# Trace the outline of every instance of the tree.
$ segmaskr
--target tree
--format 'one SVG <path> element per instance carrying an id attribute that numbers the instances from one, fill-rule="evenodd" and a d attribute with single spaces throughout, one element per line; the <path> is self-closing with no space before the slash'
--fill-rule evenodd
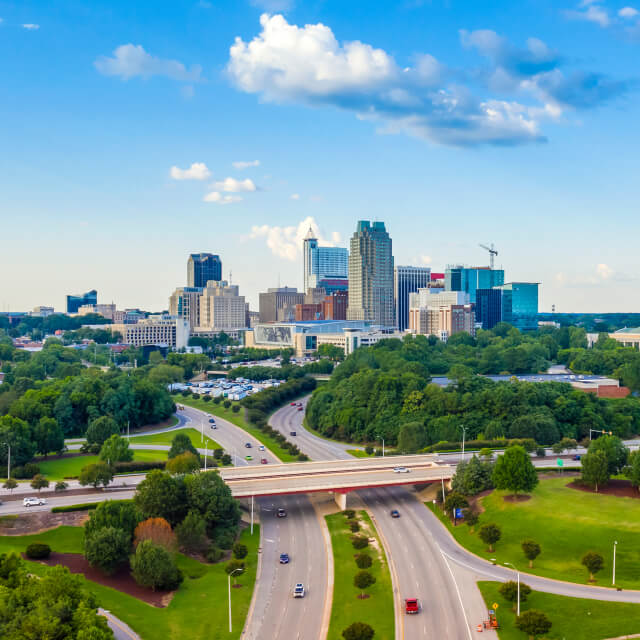
<path id="1" fill-rule="evenodd" d="M 89 513 L 90 515 L 84 526 L 84 530 L 85 538 L 89 537 L 99 530 L 108 527 L 112 527 L 123 530 L 127 534 L 130 545 L 133 538 L 134 531 L 141 519 L 141 515 L 135 505 L 129 501 L 125 501 L 107 500 L 98 504 L 97 508 Z"/>
<path id="2" fill-rule="evenodd" d="M 198 513 L 194 511 L 190 511 L 182 522 L 176 526 L 175 531 L 178 543 L 181 549 L 189 553 L 200 553 L 207 549 L 208 543 L 206 536 L 206 523 L 203 517 Z"/>
<path id="3" fill-rule="evenodd" d="M 42 488 L 47 488 L 50 484 L 49 480 L 42 475 L 37 473 L 33 478 L 30 484 L 31 487 L 39 492 L 40 492 Z"/>
<path id="4" fill-rule="evenodd" d="M 479 516 L 476 512 L 471 509 L 464 509 L 463 514 L 464 523 L 469 527 L 471 532 L 473 533 L 473 528 L 478 524 L 479 520 Z"/>
<path id="5" fill-rule="evenodd" d="M 542 611 L 532 609 L 527 611 L 526 611 L 516 618 L 516 627 L 528 635 L 530 640 L 534 640 L 538 636 L 548 633 L 552 626 L 552 623 Z"/>
<path id="6" fill-rule="evenodd" d="M 64 491 L 68 488 L 68 484 L 64 481 L 57 481 L 55 485 L 54 489 L 56 493 L 59 493 Z"/>
<path id="7" fill-rule="evenodd" d="M 79 475 L 79 483 L 83 486 L 92 485 L 95 489 L 101 484 L 105 487 L 113 480 L 113 471 L 109 464 L 102 462 L 98 463 L 91 464 L 82 468 Z"/>
<path id="8" fill-rule="evenodd" d="M 240 560 L 235 559 L 228 562 L 225 566 L 225 572 L 229 575 L 234 575 L 234 585 L 235 583 L 235 575 L 243 575 L 245 568 L 245 563 Z"/>
<path id="9" fill-rule="evenodd" d="M 452 520 L 455 520 L 455 513 L 456 509 L 463 509 L 468 508 L 469 504 L 467 500 L 464 496 L 457 492 L 453 491 L 446 498 L 444 504 L 444 508 L 445 512 L 451 515 Z"/>
<path id="10" fill-rule="evenodd" d="M 598 553 L 593 551 L 589 551 L 582 557 L 581 562 L 587 569 L 589 572 L 589 581 L 595 581 L 595 573 L 599 572 L 603 568 L 604 564 L 604 560 L 602 555 Z"/>
<path id="11" fill-rule="evenodd" d="M 495 464 L 492 475 L 492 480 L 495 488 L 505 490 L 511 491 L 517 494 L 521 492 L 528 493 L 532 491 L 538 483 L 538 475 L 531 461 L 530 457 L 523 447 L 516 445 L 507 448 L 503 455 L 499 456 Z"/>
<path id="12" fill-rule="evenodd" d="M 156 469 L 148 473 L 145 479 L 138 486 L 133 500 L 144 518 L 155 517 L 163 517 L 173 526 L 179 523 L 184 517 L 188 509 L 186 491 L 182 477 L 173 477 L 168 473 Z"/>
<path id="13" fill-rule="evenodd" d="M 629 462 L 628 466 L 624 470 L 626 476 L 630 481 L 632 486 L 640 489 L 640 449 L 631 453 L 629 457 Z"/>
<path id="14" fill-rule="evenodd" d="M 102 416 L 91 421 L 85 435 L 88 444 L 95 444 L 101 447 L 104 442 L 112 435 L 119 434 L 120 430 L 119 426 L 114 419 L 109 416 Z"/>
<path id="15" fill-rule="evenodd" d="M 588 452 L 581 460 L 581 478 L 584 483 L 594 487 L 597 493 L 598 487 L 606 485 L 610 478 L 609 467 L 605 451 L 600 450 Z"/>
<path id="16" fill-rule="evenodd" d="M 425 439 L 424 425 L 418 422 L 408 422 L 401 426 L 398 433 L 397 447 L 400 452 L 405 453 L 414 453 L 426 445 Z"/>
<path id="17" fill-rule="evenodd" d="M 233 554 L 236 559 L 241 560 L 245 558 L 248 554 L 248 550 L 247 546 L 239 542 L 233 545 Z"/>
<path id="18" fill-rule="evenodd" d="M 529 568 L 533 568 L 533 562 L 541 552 L 541 549 L 539 544 L 533 540 L 527 539 L 522 542 L 521 544 L 524 554 L 529 561 Z"/>
<path id="19" fill-rule="evenodd" d="M 137 547 L 130 560 L 133 577 L 139 585 L 155 589 L 172 590 L 179 586 L 183 579 L 182 573 L 175 564 L 174 556 L 163 547 L 155 544 L 150 540 L 143 540 Z"/>
<path id="20" fill-rule="evenodd" d="M 127 561 L 131 547 L 131 539 L 124 530 L 109 526 L 97 530 L 85 537 L 84 548 L 85 557 L 91 565 L 98 568 L 106 574 L 111 575 L 122 565 Z"/>
<path id="21" fill-rule="evenodd" d="M 103 461 L 113 465 L 117 462 L 127 462 L 133 460 L 133 452 L 130 448 L 128 439 L 123 438 L 115 433 L 109 437 L 103 444 L 100 450 L 100 459 Z"/>
<path id="22" fill-rule="evenodd" d="M 355 622 L 343 630 L 341 636 L 346 640 L 372 640 L 375 633 L 374 629 L 369 624 L 362 622 Z"/>
<path id="23" fill-rule="evenodd" d="M 166 471 L 174 475 L 182 475 L 195 472 L 200 469 L 200 460 L 192 453 L 188 451 L 169 459 L 165 467 Z"/>
<path id="24" fill-rule="evenodd" d="M 61 452 L 64 448 L 64 434 L 62 429 L 58 422 L 53 418 L 44 416 L 40 418 L 33 431 L 33 436 L 36 443 L 36 451 L 46 456 L 49 452 Z"/>
<path id="25" fill-rule="evenodd" d="M 364 597 L 364 590 L 371 586 L 376 582 L 376 578 L 373 574 L 366 570 L 362 570 L 357 572 L 354 578 L 354 586 L 362 591 L 361 597 Z"/>
<path id="26" fill-rule="evenodd" d="M 629 451 L 624 445 L 622 441 L 619 437 L 611 435 L 603 435 L 589 443 L 588 454 L 598 451 L 602 451 L 605 453 L 608 465 L 609 475 L 615 475 L 621 472 L 627 462 Z"/>
<path id="27" fill-rule="evenodd" d="M 18 485 L 17 481 L 14 478 L 10 477 L 4 482 L 3 487 L 3 488 L 7 489 L 12 493 L 13 489 L 15 489 Z"/>
<path id="28" fill-rule="evenodd" d="M 482 541 L 489 546 L 489 551 L 492 552 L 494 551 L 493 545 L 498 542 L 501 537 L 501 530 L 499 526 L 493 523 L 489 523 L 481 526 L 479 530 L 479 536 Z"/>
<path id="29" fill-rule="evenodd" d="M 365 553 L 360 553 L 355 556 L 355 560 L 358 568 L 362 569 L 366 569 L 372 566 L 372 559 L 370 555 Z"/>
<path id="30" fill-rule="evenodd" d="M 199 455 L 196 449 L 192 443 L 188 435 L 185 433 L 178 432 L 173 438 L 171 443 L 171 447 L 168 454 L 168 458 L 171 459 L 186 452 L 190 452 L 199 459 Z"/>
<path id="31" fill-rule="evenodd" d="M 516 606 L 518 599 L 518 583 L 515 581 L 508 581 L 499 586 L 499 592 L 507 601 L 515 603 L 514 606 L 514 611 L 516 610 Z M 526 601 L 528 596 L 532 591 L 531 587 L 524 583 L 520 582 L 519 591 L 521 603 Z"/>
<path id="32" fill-rule="evenodd" d="M 475 495 L 483 491 L 493 487 L 491 478 L 493 466 L 490 460 L 484 461 L 474 455 L 469 461 L 465 461 L 458 463 L 455 474 L 452 479 L 452 489 L 465 495 Z M 489 456 L 492 454 L 489 449 Z"/>
<path id="33" fill-rule="evenodd" d="M 161 546 L 169 551 L 174 551 L 176 547 L 176 539 L 170 524 L 163 518 L 158 517 L 156 518 L 149 518 L 139 523 L 134 530 L 134 546 L 138 546 L 142 542 L 146 540 L 151 540 L 156 545 Z"/>

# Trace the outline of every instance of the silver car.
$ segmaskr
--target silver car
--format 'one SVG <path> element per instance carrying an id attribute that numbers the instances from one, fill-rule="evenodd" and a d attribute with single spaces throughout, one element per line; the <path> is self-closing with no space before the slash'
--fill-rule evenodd
<path id="1" fill-rule="evenodd" d="M 46 499 L 37 497 L 27 497 L 23 499 L 23 506 L 27 507 L 34 506 L 47 505 Z"/>

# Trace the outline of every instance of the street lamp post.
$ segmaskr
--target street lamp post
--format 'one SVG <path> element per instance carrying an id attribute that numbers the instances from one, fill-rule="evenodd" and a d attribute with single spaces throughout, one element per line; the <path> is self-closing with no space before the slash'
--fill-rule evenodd
<path id="1" fill-rule="evenodd" d="M 504 564 L 506 565 L 510 565 L 516 571 L 517 575 L 517 616 L 520 616 L 520 574 L 517 568 L 513 564 L 509 562 L 505 562 Z"/>
<path id="2" fill-rule="evenodd" d="M 8 451 L 7 470 L 7 480 L 9 480 L 10 476 L 10 469 L 11 453 L 11 449 L 10 445 L 7 441 L 6 443 L 2 443 L 4 444 L 8 447 Z"/>
<path id="3" fill-rule="evenodd" d="M 614 541 L 613 552 L 613 563 L 612 582 L 612 586 L 615 586 L 615 581 L 616 561 L 616 557 L 617 541 Z"/>
<path id="4" fill-rule="evenodd" d="M 243 571 L 243 569 L 239 568 L 231 572 L 228 576 L 228 604 L 229 612 L 228 610 L 229 616 L 229 633 L 232 633 L 232 620 L 231 597 L 231 578 L 234 573 Z"/>
<path id="5" fill-rule="evenodd" d="M 605 434 L 612 435 L 612 431 L 590 429 L 589 432 L 589 438 L 590 442 L 592 439 L 592 435 L 590 434 L 594 433 L 592 432 Z"/>
<path id="6" fill-rule="evenodd" d="M 465 441 L 466 431 L 466 427 L 461 425 L 462 430 L 463 434 L 462 443 L 462 461 L 464 461 L 465 453 Z"/>

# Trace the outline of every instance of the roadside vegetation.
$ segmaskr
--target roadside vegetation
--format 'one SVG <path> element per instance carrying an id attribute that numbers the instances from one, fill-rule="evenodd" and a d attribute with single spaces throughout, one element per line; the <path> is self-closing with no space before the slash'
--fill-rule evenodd
<path id="1" fill-rule="evenodd" d="M 211 450 L 222 447 L 210 437 L 209 434 L 214 434 L 214 430 L 211 429 L 209 423 L 205 421 L 204 428 L 204 440 L 203 442 L 201 429 L 193 428 L 189 428 L 179 429 L 151 435 L 146 435 L 132 436 L 129 440 L 131 444 L 165 445 L 167 446 L 171 445 L 173 439 L 176 434 L 186 434 L 189 438 L 194 447 L 203 449 L 207 446 Z"/>
<path id="2" fill-rule="evenodd" d="M 340 513 L 325 516 L 331 537 L 334 562 L 334 583 L 333 602 L 328 640 L 344 640 L 343 631 L 354 623 L 364 621 L 373 628 L 376 640 L 393 640 L 395 631 L 394 605 L 391 579 L 388 564 L 376 530 L 366 511 L 347 510 Z"/>

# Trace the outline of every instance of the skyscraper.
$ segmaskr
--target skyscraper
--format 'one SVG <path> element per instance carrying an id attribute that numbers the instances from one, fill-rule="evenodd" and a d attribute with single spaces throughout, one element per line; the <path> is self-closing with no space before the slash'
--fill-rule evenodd
<path id="1" fill-rule="evenodd" d="M 349 304 L 347 314 L 347 320 L 359 320 L 386 327 L 394 327 L 394 264 L 392 252 L 392 242 L 383 222 L 359 221 L 350 242 L 349 267 Z"/>
<path id="2" fill-rule="evenodd" d="M 77 313 L 80 307 L 86 305 L 97 305 L 97 290 L 92 290 L 82 294 L 74 294 L 66 296 L 66 313 Z"/>
<path id="3" fill-rule="evenodd" d="M 318 240 L 314 236 L 313 230 L 310 228 L 304 240 L 303 249 L 304 273 L 303 272 L 304 294 L 310 289 L 323 286 L 323 281 L 336 281 L 339 289 L 342 282 L 346 288 L 346 282 L 348 275 L 348 252 L 346 248 L 332 247 L 319 247 Z"/>
<path id="4" fill-rule="evenodd" d="M 409 300 L 410 294 L 416 292 L 422 288 L 426 288 L 430 282 L 431 271 L 429 267 L 397 266 L 394 270 L 394 282 L 395 316 L 396 328 L 400 331 L 404 331 L 409 325 Z"/>
<path id="5" fill-rule="evenodd" d="M 445 276 L 445 291 L 463 291 L 469 294 L 470 298 L 470 302 L 475 304 L 476 300 L 476 289 L 489 289 L 504 284 L 504 270 L 500 269 L 492 269 L 488 267 L 466 267 L 458 265 L 454 266 L 449 265 L 446 269 Z"/>
<path id="6" fill-rule="evenodd" d="M 189 256 L 187 267 L 187 287 L 206 287 L 209 281 L 222 281 L 222 264 L 219 256 L 209 253 L 196 253 Z"/>
<path id="7" fill-rule="evenodd" d="M 190 330 L 200 326 L 200 298 L 203 291 L 203 287 L 178 287 L 169 298 L 169 315 L 185 318 L 189 322 Z"/>
<path id="8" fill-rule="evenodd" d="M 537 328 L 538 316 L 538 293 L 539 283 L 512 282 L 502 285 L 496 288 L 502 291 L 502 321 L 509 323 L 521 330 L 534 330 Z"/>

